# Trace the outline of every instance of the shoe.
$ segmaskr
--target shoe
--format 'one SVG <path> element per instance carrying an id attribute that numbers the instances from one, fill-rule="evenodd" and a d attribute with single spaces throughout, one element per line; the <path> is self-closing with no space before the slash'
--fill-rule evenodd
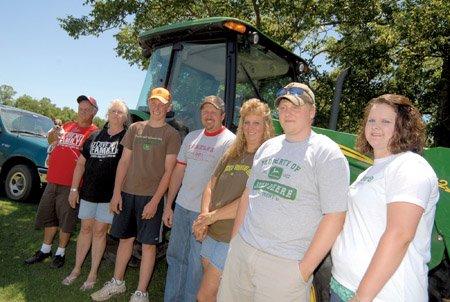
<path id="1" fill-rule="evenodd" d="M 92 300 L 97 301 L 105 301 L 111 298 L 112 297 L 125 292 L 126 290 L 125 281 L 120 285 L 117 284 L 116 280 L 112 277 L 111 281 L 107 281 L 101 289 L 97 291 L 92 294 L 91 295 Z"/>
<path id="2" fill-rule="evenodd" d="M 49 266 L 54 269 L 60 268 L 64 265 L 65 261 L 65 256 L 57 255 L 53 258 L 51 265 Z"/>
<path id="3" fill-rule="evenodd" d="M 145 293 L 139 290 L 136 290 L 132 295 L 129 301 L 130 302 L 149 302 L 148 294 L 146 291 Z"/>
<path id="4" fill-rule="evenodd" d="M 49 257 L 51 257 L 52 253 L 51 252 L 47 253 L 43 253 L 43 252 L 39 250 L 31 257 L 25 260 L 25 263 L 29 265 L 39 262 L 41 262 L 45 259 Z"/>
<path id="5" fill-rule="evenodd" d="M 96 283 L 96 280 L 92 281 L 85 281 L 81 287 L 80 288 L 81 291 L 87 291 L 93 289 Z"/>
<path id="6" fill-rule="evenodd" d="M 63 285 L 69 286 L 74 283 L 74 282 L 77 278 L 79 275 L 80 274 L 76 275 L 72 275 L 72 272 L 71 274 L 64 278 L 62 282 Z"/>

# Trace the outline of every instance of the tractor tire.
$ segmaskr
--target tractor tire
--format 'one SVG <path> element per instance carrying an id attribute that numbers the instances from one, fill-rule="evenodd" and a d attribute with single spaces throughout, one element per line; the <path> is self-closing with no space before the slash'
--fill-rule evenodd
<path id="1" fill-rule="evenodd" d="M 29 200 L 38 190 L 40 184 L 39 179 L 35 172 L 27 165 L 20 164 L 12 167 L 8 172 L 5 182 L 5 193 L 8 198 L 14 201 L 24 202 Z"/>
<path id="2" fill-rule="evenodd" d="M 330 290 L 331 268 L 331 258 L 330 253 L 322 262 L 316 270 L 314 274 L 313 286 L 311 290 L 310 301 L 313 302 L 330 302 Z"/>
<path id="3" fill-rule="evenodd" d="M 450 261 L 446 256 L 441 263 L 436 267 L 433 270 L 429 271 L 429 282 L 428 286 L 429 302 L 437 302 L 450 301 Z"/>

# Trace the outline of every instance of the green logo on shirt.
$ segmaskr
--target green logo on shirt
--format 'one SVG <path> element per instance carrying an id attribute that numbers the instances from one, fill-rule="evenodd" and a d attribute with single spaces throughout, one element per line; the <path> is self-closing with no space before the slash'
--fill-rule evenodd
<path id="1" fill-rule="evenodd" d="M 272 179 L 276 179 L 276 180 L 280 179 L 283 173 L 283 169 L 280 167 L 279 167 L 273 166 L 275 167 L 271 167 L 268 174 L 268 177 Z"/>
<path id="2" fill-rule="evenodd" d="M 257 179 L 254 183 L 253 188 L 255 190 L 259 190 L 273 194 L 289 200 L 295 200 L 297 191 L 295 188 L 291 188 L 291 187 L 274 182 L 270 181 L 262 180 Z"/>

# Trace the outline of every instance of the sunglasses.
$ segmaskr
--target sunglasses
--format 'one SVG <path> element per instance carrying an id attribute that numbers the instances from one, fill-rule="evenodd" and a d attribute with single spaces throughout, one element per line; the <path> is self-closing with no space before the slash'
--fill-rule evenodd
<path id="1" fill-rule="evenodd" d="M 298 87 L 290 87 L 288 88 L 283 88 L 279 90 L 276 94 L 276 96 L 277 98 L 281 96 L 288 95 L 301 96 L 306 94 L 309 98 L 311 103 L 313 99 L 311 96 L 305 89 Z"/>

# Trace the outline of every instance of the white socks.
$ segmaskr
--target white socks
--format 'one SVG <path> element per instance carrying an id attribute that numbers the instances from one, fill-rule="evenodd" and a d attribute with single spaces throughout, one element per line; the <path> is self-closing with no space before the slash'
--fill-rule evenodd
<path id="1" fill-rule="evenodd" d="M 59 256 L 63 257 L 65 254 L 65 248 L 58 247 L 57 252 L 56 250 L 55 256 Z"/>
<path id="2" fill-rule="evenodd" d="M 53 246 L 50 244 L 51 245 L 43 243 L 40 250 L 41 252 L 46 254 L 51 252 L 51 247 Z"/>

